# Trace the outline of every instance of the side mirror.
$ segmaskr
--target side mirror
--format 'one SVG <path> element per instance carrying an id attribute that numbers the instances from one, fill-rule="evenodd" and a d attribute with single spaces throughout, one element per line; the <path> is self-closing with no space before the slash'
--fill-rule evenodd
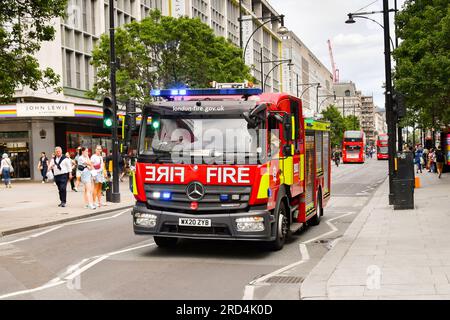
<path id="1" fill-rule="evenodd" d="M 292 149 L 291 144 L 287 144 L 283 146 L 282 153 L 284 157 L 287 157 L 292 156 Z"/>
<path id="2" fill-rule="evenodd" d="M 285 141 L 291 141 L 292 139 L 292 124 L 291 117 L 287 115 L 285 115 L 282 122 L 283 124 L 283 134 Z"/>
<path id="3" fill-rule="evenodd" d="M 243 115 L 243 116 L 247 123 L 247 128 L 249 129 L 253 129 L 257 127 L 258 126 L 258 122 L 257 122 L 256 118 L 251 117 L 248 112 L 244 112 Z"/>

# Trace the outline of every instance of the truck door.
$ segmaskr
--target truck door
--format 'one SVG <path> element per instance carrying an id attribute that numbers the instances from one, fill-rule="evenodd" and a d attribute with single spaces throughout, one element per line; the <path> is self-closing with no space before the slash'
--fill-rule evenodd
<path id="1" fill-rule="evenodd" d="M 316 155 L 315 146 L 315 132 L 311 130 L 307 130 L 305 136 L 306 141 L 305 144 L 306 151 L 305 154 L 305 190 L 305 197 L 306 217 L 314 212 L 315 188 L 316 172 L 315 159 Z"/>
<path id="2" fill-rule="evenodd" d="M 302 193 L 303 191 L 304 170 L 303 145 L 302 137 L 303 123 L 302 115 L 301 114 L 299 101 L 292 99 L 290 101 L 290 108 L 293 127 L 293 142 L 294 146 L 293 165 L 293 184 L 291 188 L 291 193 L 293 197 L 298 195 Z"/>
<path id="3" fill-rule="evenodd" d="M 267 121 L 268 134 L 267 141 L 267 153 L 269 160 L 269 187 L 270 191 L 268 199 L 268 210 L 274 209 L 276 205 L 276 201 L 281 182 L 280 158 L 281 146 L 281 124 L 274 116 L 269 114 Z"/>

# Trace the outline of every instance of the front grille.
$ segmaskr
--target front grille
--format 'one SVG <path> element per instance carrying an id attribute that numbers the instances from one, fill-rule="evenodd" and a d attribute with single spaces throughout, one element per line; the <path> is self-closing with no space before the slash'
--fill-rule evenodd
<path id="1" fill-rule="evenodd" d="M 199 235 L 197 234 L 206 235 L 221 235 L 230 236 L 231 234 L 229 229 L 225 226 L 200 227 L 188 226 L 180 226 L 176 224 L 170 224 L 166 223 L 161 227 L 161 232 L 171 233 L 184 234 Z"/>
<path id="2" fill-rule="evenodd" d="M 220 186 L 206 185 L 204 186 L 205 194 L 203 198 L 198 201 L 198 207 L 195 211 L 190 208 L 193 201 L 189 199 L 186 193 L 186 189 L 188 185 L 167 185 L 145 184 L 144 187 L 146 193 L 148 206 L 153 209 L 160 210 L 165 210 L 169 209 L 172 211 L 186 213 L 204 212 L 211 213 L 225 213 L 242 212 L 247 210 L 251 192 L 251 186 Z M 171 192 L 171 200 L 169 201 L 154 199 L 152 196 L 153 192 Z M 220 201 L 220 194 L 225 194 L 229 195 L 229 200 L 225 201 Z M 231 195 L 239 195 L 239 200 L 232 200 Z"/>

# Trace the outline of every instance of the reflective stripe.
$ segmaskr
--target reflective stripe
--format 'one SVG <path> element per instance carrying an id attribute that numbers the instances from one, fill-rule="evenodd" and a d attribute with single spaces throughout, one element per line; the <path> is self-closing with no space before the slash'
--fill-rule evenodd
<path id="1" fill-rule="evenodd" d="M 295 117 L 293 116 L 291 116 L 292 128 L 292 140 L 295 140 Z"/>
<path id="2" fill-rule="evenodd" d="M 283 173 L 281 176 L 280 183 L 282 184 L 293 185 L 293 175 L 294 177 L 293 171 L 294 173 L 293 166 L 293 158 L 291 155 L 290 157 L 286 157 L 285 159 L 280 160 L 280 169 L 281 169 Z"/>
<path id="3" fill-rule="evenodd" d="M 266 172 L 261 178 L 257 196 L 257 199 L 263 199 L 268 198 L 268 192 L 269 186 L 270 176 L 268 172 Z"/>
<path id="4" fill-rule="evenodd" d="M 132 178 L 131 176 L 132 180 L 133 194 L 134 195 L 138 195 L 136 180 L 135 176 L 135 172 L 133 170 L 132 174 Z"/>
<path id="5" fill-rule="evenodd" d="M 301 154 L 300 157 L 300 181 L 303 181 L 304 179 L 304 154 Z"/>

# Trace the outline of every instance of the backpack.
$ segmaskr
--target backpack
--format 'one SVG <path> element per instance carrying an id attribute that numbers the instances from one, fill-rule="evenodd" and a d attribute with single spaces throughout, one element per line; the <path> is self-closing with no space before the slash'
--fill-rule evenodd
<path id="1" fill-rule="evenodd" d="M 445 162 L 445 158 L 443 152 L 441 150 L 437 150 L 435 154 L 436 154 L 436 162 Z"/>

